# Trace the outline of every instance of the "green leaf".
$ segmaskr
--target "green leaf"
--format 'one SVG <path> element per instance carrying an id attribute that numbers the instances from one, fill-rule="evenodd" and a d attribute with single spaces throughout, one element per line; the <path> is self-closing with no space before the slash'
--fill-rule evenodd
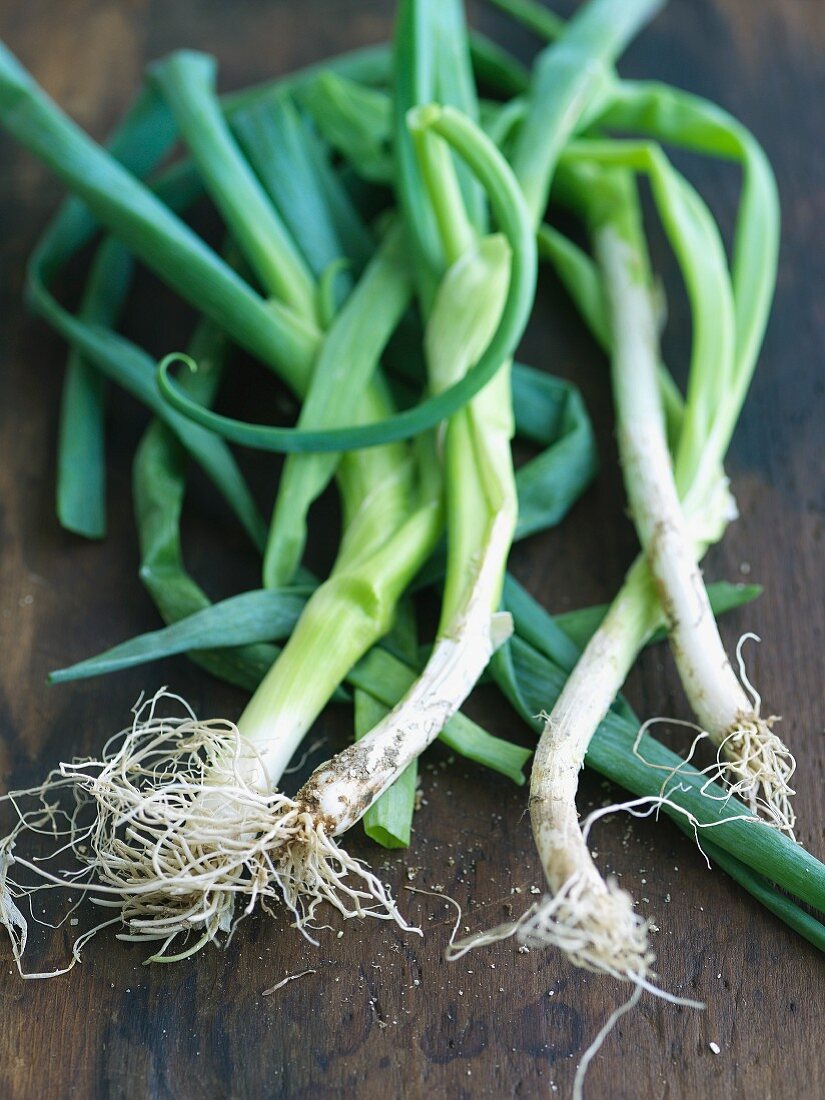
<path id="1" fill-rule="evenodd" d="M 77 348 L 71 348 L 67 363 L 61 405 L 58 445 L 57 512 L 62 527 L 89 538 L 101 538 L 105 533 L 105 449 L 104 430 L 105 380 L 93 363 L 84 358 Z M 114 325 L 130 285 L 132 272 L 131 256 L 124 250 L 102 248 L 97 255 L 79 308 L 78 319 L 87 324 L 108 327 Z"/>
<path id="2" fill-rule="evenodd" d="M 735 320 L 735 370 L 720 394 L 710 370 L 697 360 L 697 379 L 701 383 L 694 397 L 694 417 L 700 426 L 713 424 L 711 439 L 705 440 L 699 431 L 683 444 L 682 477 L 700 462 L 705 470 L 712 471 L 723 459 L 749 385 L 763 337 L 776 282 L 780 214 L 776 183 L 768 159 L 752 135 L 727 112 L 698 96 L 660 84 L 615 81 L 598 122 L 607 127 L 636 131 L 685 148 L 738 162 L 743 168 L 743 185 L 733 244 L 732 279 Z"/>
<path id="3" fill-rule="evenodd" d="M 315 277 L 320 278 L 330 265 L 346 255 L 360 271 L 375 245 L 329 165 L 326 152 L 296 109 L 290 97 L 285 94 L 254 105 L 232 116 L 232 127 L 249 161 L 279 212 Z M 330 203 L 330 188 L 338 192 L 337 203 Z M 345 215 L 340 214 L 342 206 L 349 209 Z M 354 238 L 350 227 L 357 226 Z"/>
<path id="4" fill-rule="evenodd" d="M 165 628 L 147 633 L 120 644 L 94 657 L 64 669 L 56 670 L 49 675 L 50 683 L 61 683 L 111 673 L 170 656 L 204 649 L 221 648 L 284 640 L 292 631 L 305 605 L 311 589 L 294 589 L 252 591 L 228 598 L 219 605 L 209 605 L 173 622 Z"/>
<path id="5" fill-rule="evenodd" d="M 579 391 L 572 384 L 526 366 L 515 364 L 512 377 L 513 400 L 517 435 L 536 443 L 545 445 L 544 451 L 517 469 L 518 517 L 515 539 L 523 538 L 559 523 L 595 477 L 598 461 L 595 437 Z"/>
<path id="6" fill-rule="evenodd" d="M 357 419 L 376 419 L 393 411 L 378 368 L 381 352 L 410 302 L 412 292 L 411 277 L 404 258 L 403 239 L 399 227 L 391 228 L 322 341 L 310 385 L 298 419 L 300 428 L 331 428 Z M 306 541 L 306 518 L 311 504 L 321 494 L 338 467 L 341 456 L 334 454 L 289 455 L 284 466 L 264 560 L 264 584 L 275 588 L 290 581 L 301 561 Z M 395 444 L 348 461 L 351 468 L 369 462 L 373 468 L 370 475 L 377 485 L 392 478 L 399 465 L 404 466 L 408 459 L 406 448 Z M 375 517 L 385 531 L 393 522 L 391 513 Z M 403 482 L 398 482 L 399 491 L 403 491 Z"/>
<path id="7" fill-rule="evenodd" d="M 181 542 L 180 521 L 184 499 L 188 466 L 186 453 L 177 437 L 163 421 L 158 419 L 150 424 L 140 442 L 133 462 L 133 490 L 135 514 L 141 555 L 140 576 L 165 622 L 173 623 L 211 608 L 211 600 L 185 569 Z M 191 659 L 212 674 L 242 688 L 254 690 L 279 653 L 277 647 L 266 644 L 247 644 L 229 648 L 200 649 L 188 652 Z M 201 322 L 188 348 L 202 365 L 197 373 L 188 375 L 186 383 L 197 398 L 206 403 L 212 400 L 219 385 L 227 343 L 220 330 L 210 322 Z M 164 641 L 162 632 L 155 632 L 156 643 Z M 201 642 L 205 638 L 204 623 L 201 619 Z M 145 658 L 149 651 L 144 647 Z"/>
<path id="8" fill-rule="evenodd" d="M 287 230 L 240 151 L 220 108 L 215 89 L 216 62 L 211 56 L 191 51 L 177 51 L 164 60 L 153 64 L 149 70 L 152 81 L 161 91 L 174 115 L 182 136 L 202 176 L 206 189 L 217 205 L 242 252 L 258 276 L 266 291 L 312 323 L 315 319 L 315 287 L 311 274 Z"/>
<path id="9" fill-rule="evenodd" d="M 154 361 L 134 344 L 98 324 L 91 324 L 76 317 L 63 308 L 51 294 L 43 280 L 43 274 L 66 262 L 69 257 L 63 250 L 63 241 L 54 233 L 41 242 L 29 265 L 29 291 L 39 310 L 56 330 L 90 363 L 152 410 L 171 427 L 186 449 L 201 466 L 256 544 L 262 545 L 264 538 L 263 523 L 241 473 L 227 446 L 219 439 L 176 414 L 160 398 L 155 383 Z M 111 238 L 102 245 L 96 263 L 96 278 L 105 293 L 117 293 L 119 274 L 125 261 L 123 248 Z"/>
<path id="10" fill-rule="evenodd" d="M 594 607 L 555 615 L 554 620 L 579 648 L 583 649 L 600 624 L 608 610 L 608 605 L 600 605 Z M 734 584 L 722 581 L 708 584 L 707 590 L 713 612 L 716 617 L 745 605 L 760 597 L 764 589 L 759 585 Z M 650 638 L 648 644 L 653 644 L 665 640 L 666 632 L 663 625 Z"/>
<path id="11" fill-rule="evenodd" d="M 408 847 L 411 837 L 419 763 L 415 759 L 365 813 L 362 822 L 366 835 L 385 848 L 393 849 Z M 394 627 L 381 643 L 402 660 L 415 661 L 417 656 L 417 633 L 414 609 L 410 600 L 406 597 L 399 602 Z M 354 720 L 356 741 L 364 736 L 387 715 L 389 708 L 361 689 L 354 690 Z"/>
<path id="12" fill-rule="evenodd" d="M 283 306 L 262 300 L 233 271 L 162 202 L 76 126 L 47 97 L 4 46 L 0 48 L 0 123 L 50 168 L 87 204 L 93 215 L 185 299 L 216 321 L 241 345 L 280 372 L 288 383 L 298 390 L 305 383 L 317 335 Z"/>
<path id="13" fill-rule="evenodd" d="M 535 63 L 527 99 L 527 108 L 512 158 L 513 169 L 522 187 L 530 214 L 536 225 L 540 222 L 546 207 L 555 166 L 561 151 L 604 81 L 609 68 L 632 38 L 662 5 L 663 0 L 593 0 L 580 7 L 566 25 L 556 41 L 542 51 Z"/>

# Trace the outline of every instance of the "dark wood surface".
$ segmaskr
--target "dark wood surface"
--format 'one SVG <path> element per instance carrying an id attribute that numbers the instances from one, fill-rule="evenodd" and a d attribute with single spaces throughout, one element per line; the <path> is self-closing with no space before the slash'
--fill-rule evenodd
<path id="1" fill-rule="evenodd" d="M 311 948 L 279 918 L 244 922 L 230 946 L 170 967 L 143 967 L 141 952 L 103 934 L 87 949 L 82 967 L 56 981 L 21 983 L 1 946 L 0 1095 L 15 1100 L 66 1097 L 486 1097 L 568 1095 L 579 1054 L 626 992 L 612 982 L 575 971 L 553 953 L 521 953 L 509 942 L 448 965 L 441 959 L 454 911 L 435 898 L 403 893 L 404 884 L 446 891 L 464 905 L 466 925 L 481 928 L 524 906 L 541 878 L 524 812 L 525 792 L 434 750 L 423 770 L 423 802 L 410 851 L 389 857 L 355 837 L 352 848 L 381 868 L 426 937 L 405 936 L 379 922 L 349 923 Z M 750 671 L 798 756 L 799 838 L 823 858 L 823 630 L 825 626 L 823 388 L 825 171 L 821 125 L 825 7 L 816 0 L 674 0 L 627 57 L 624 72 L 665 79 L 713 97 L 748 123 L 765 143 L 779 176 L 785 218 L 778 295 L 762 360 L 728 463 L 742 516 L 706 563 L 708 577 L 760 580 L 767 590 L 759 603 L 724 620 L 729 645 L 747 628 L 764 638 L 749 654 Z M 61 193 L 44 170 L 0 136 L 0 767 L 4 784 L 22 786 L 71 753 L 91 752 L 124 721 L 139 690 L 169 682 L 204 715 L 237 715 L 243 698 L 179 660 L 102 681 L 46 690 L 45 673 L 157 624 L 137 577 L 128 464 L 145 415 L 127 399 L 115 398 L 111 418 L 110 534 L 102 545 L 85 544 L 60 531 L 53 514 L 54 443 L 63 346 L 20 305 L 23 264 Z M 656 940 L 662 986 L 708 1002 L 704 1014 L 646 999 L 612 1034 L 588 1075 L 588 1097 L 820 1097 L 825 1095 L 825 988 L 822 958 L 714 870 L 671 825 L 612 820 L 596 832 L 600 865 L 616 870 L 660 927 Z M 217 53 L 226 90 L 389 34 L 392 5 L 382 0 L 2 0 L 0 33 L 56 99 L 97 137 L 102 137 L 132 97 L 146 61 L 183 44 Z M 562 527 L 515 550 L 513 571 L 553 610 L 609 599 L 635 549 L 616 474 L 604 367 L 547 279 L 524 353 L 526 360 L 578 379 L 600 430 L 605 473 Z M 199 482 L 192 492 L 187 547 L 191 567 L 217 594 L 254 584 L 256 562 Z M 179 346 L 188 324 L 151 279 L 143 278 L 125 325 L 156 353 Z M 630 695 L 643 714 L 688 715 L 668 653 L 662 647 L 645 655 L 630 679 Z M 727 227 L 735 206 L 736 173 L 691 160 L 688 165 Z M 671 306 L 670 360 L 684 363 L 688 315 L 676 285 Z M 493 695 L 475 704 L 493 732 L 524 736 L 506 706 Z M 532 41 L 479 4 L 473 18 L 526 54 Z M 325 743 L 312 760 L 345 743 L 347 718 L 333 712 L 318 724 Z M 585 808 L 618 793 L 585 774 L 580 805 Z M 69 933 L 60 932 L 41 956 L 44 964 L 64 956 Z M 268 998 L 261 993 L 285 976 L 315 969 Z M 657 263 L 670 270 L 664 248 L 656 247 Z M 265 504 L 268 477 L 255 474 Z"/>

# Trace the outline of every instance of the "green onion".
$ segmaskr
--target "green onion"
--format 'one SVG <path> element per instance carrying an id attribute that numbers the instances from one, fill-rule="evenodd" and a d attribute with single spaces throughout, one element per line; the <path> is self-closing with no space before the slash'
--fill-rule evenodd
<path id="1" fill-rule="evenodd" d="M 0 51 L 0 120 L 20 142 L 51 167 L 86 204 L 95 216 L 188 301 L 192 301 L 243 346 L 282 373 L 289 384 L 298 386 L 308 372 L 315 331 L 282 307 L 262 300 L 160 201 L 92 141 L 55 107 L 4 46 Z"/>
<path id="2" fill-rule="evenodd" d="M 705 440 L 716 430 L 712 422 L 697 420 L 696 409 L 707 414 L 715 402 L 729 433 L 728 402 L 719 400 L 720 379 L 730 378 L 737 362 L 734 333 L 734 300 L 718 235 L 701 201 L 656 149 L 583 141 L 565 156 L 582 166 L 564 188 L 585 206 L 603 268 L 612 317 L 615 385 L 620 418 L 619 438 L 633 510 L 664 605 L 669 628 L 683 631 L 675 650 L 690 694 L 691 675 L 697 688 L 692 697 L 702 722 L 733 757 L 739 780 L 735 788 L 745 794 L 754 810 L 758 802 L 755 760 L 735 742 L 740 723 L 753 709 L 724 659 L 708 656 L 722 651 L 713 617 L 693 556 L 722 533 L 730 514 L 729 494 L 718 464 L 723 453 L 711 446 L 717 466 L 702 465 L 703 488 L 687 495 L 689 530 L 682 521 L 675 487 L 666 491 L 661 472 L 670 468 L 655 327 L 655 312 L 635 198 L 626 168 L 638 166 L 650 173 L 654 194 L 686 276 L 694 307 L 694 360 L 708 389 L 716 388 L 713 400 L 692 373 L 677 448 L 686 434 L 702 432 Z M 650 960 L 644 926 L 622 891 L 602 881 L 575 827 L 574 791 L 569 780 L 639 649 L 654 628 L 658 601 L 641 560 L 630 571 L 625 585 L 587 648 L 547 721 L 533 771 L 531 809 L 537 839 L 556 900 L 540 909 L 523 933 L 535 941 L 573 943 L 576 961 L 637 980 L 643 979 Z M 712 668 L 728 676 L 716 693 L 727 697 L 731 708 L 725 721 L 699 706 L 700 683 L 707 689 Z M 773 735 L 759 735 L 766 750 L 775 751 L 780 765 L 767 783 L 776 783 L 778 810 L 787 818 L 787 771 L 782 771 L 781 749 Z M 691 665 L 690 653 L 704 655 Z M 757 316 L 764 303 L 755 301 Z"/>
<path id="3" fill-rule="evenodd" d="M 663 0 L 591 0 L 578 10 L 554 43 L 545 49 L 536 62 L 528 95 L 528 107 L 512 157 L 513 169 L 520 183 L 533 218 L 538 222 L 545 208 L 556 161 L 573 128 L 590 105 L 611 65 L 632 38 L 663 4 Z"/>
<path id="4" fill-rule="evenodd" d="M 291 857 L 294 881 L 288 884 L 288 902 L 304 924 L 318 895 L 337 898 L 343 887 L 333 867 L 341 865 L 360 877 L 364 896 L 371 898 L 377 914 L 401 920 L 394 904 L 375 877 L 352 862 L 331 838 L 349 830 L 433 740 L 462 703 L 510 627 L 508 617 L 497 614 L 506 561 L 516 522 L 516 489 L 509 451 L 513 424 L 507 375 L 500 371 L 479 395 L 447 423 L 444 442 L 448 519 L 448 559 L 439 630 L 425 669 L 398 705 L 353 745 L 316 770 L 297 795 L 297 806 L 307 808 L 309 819 L 296 834 Z M 469 119 L 451 107 L 420 107 L 410 113 L 417 164 L 407 157 L 406 116 L 397 146 L 408 227 L 422 265 L 419 282 L 426 321 L 425 348 L 431 389 L 437 393 L 455 384 L 481 355 L 491 355 L 499 315 L 525 294 L 513 295 L 512 287 L 533 285 L 535 248 L 521 197 L 500 155 Z M 431 83 L 427 47 L 439 29 L 432 6 L 425 0 L 402 8 L 398 37 L 401 71 L 409 75 L 408 94 L 413 98 Z M 509 209 L 508 234 L 476 238 L 449 149 L 438 140 L 443 138 L 468 161 L 488 188 L 496 215 Z M 419 167 L 428 199 L 424 206 L 413 192 Z M 411 40 L 404 36 L 408 21 L 413 31 Z M 427 238 L 434 226 L 436 240 Z"/>
<path id="5" fill-rule="evenodd" d="M 89 537 L 101 537 L 105 524 L 103 433 L 103 413 L 99 379 L 75 350 L 68 364 L 61 410 L 61 429 L 58 445 L 58 514 L 61 522 L 71 530 Z M 226 97 L 221 105 L 236 127 L 240 128 L 241 118 L 257 111 L 267 112 L 290 89 L 297 89 L 315 79 L 318 72 L 333 72 L 369 85 L 385 80 L 388 74 L 389 48 L 382 46 L 357 50 L 294 74 Z M 109 152 L 132 172 L 143 177 L 156 166 L 174 141 L 175 131 L 171 115 L 157 96 L 149 92 L 142 95 L 112 139 Z M 479 36 L 474 41 L 474 59 L 494 86 L 505 92 L 524 83 L 525 78 L 507 55 Z M 77 199 L 69 199 L 56 218 L 56 231 L 71 223 L 83 236 L 94 227 L 88 212 Z M 368 239 L 355 224 L 345 236 L 345 254 L 363 263 L 369 249 Z M 316 215 L 305 217 L 300 223 L 305 232 L 318 225 Z M 279 159 L 271 154 L 266 160 L 271 172 L 277 171 Z M 300 182 L 295 178 L 293 157 L 292 183 L 300 190 Z M 321 169 L 316 152 L 314 168 L 320 176 Z M 311 141 L 306 131 L 302 136 L 307 146 Z M 323 179 L 329 184 L 331 174 L 327 170 Z M 76 455 L 82 447 L 82 462 Z"/>

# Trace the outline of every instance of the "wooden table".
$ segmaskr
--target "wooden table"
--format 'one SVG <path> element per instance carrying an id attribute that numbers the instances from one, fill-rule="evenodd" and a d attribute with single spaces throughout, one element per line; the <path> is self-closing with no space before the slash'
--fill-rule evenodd
<path id="1" fill-rule="evenodd" d="M 573 969 L 553 953 L 521 953 L 509 942 L 448 965 L 441 958 L 455 912 L 438 898 L 403 893 L 404 885 L 443 890 L 460 902 L 472 929 L 498 922 L 509 903 L 521 908 L 541 879 L 524 810 L 526 792 L 436 750 L 427 759 L 413 847 L 388 858 L 358 837 L 352 848 L 382 868 L 425 939 L 373 922 L 323 934 L 315 949 L 279 920 L 256 918 L 243 924 L 230 946 L 169 967 L 143 967 L 141 951 L 102 935 L 87 948 L 82 967 L 56 981 L 22 983 L 7 965 L 0 1016 L 0 1094 L 13 1100 L 51 1100 L 58 1097 L 488 1097 L 568 1095 L 578 1057 L 626 990 Z M 778 172 L 785 217 L 778 294 L 760 368 L 731 452 L 729 470 L 743 515 L 705 565 L 708 577 L 757 580 L 767 587 L 760 602 L 724 620 L 727 645 L 750 629 L 765 640 L 748 651 L 750 672 L 798 755 L 799 838 L 823 858 L 823 675 L 825 495 L 823 367 L 825 176 L 821 123 L 825 6 L 814 0 L 674 0 L 623 63 L 626 74 L 660 77 L 715 98 L 757 131 Z M 168 682 L 205 715 L 237 715 L 243 698 L 179 660 L 100 681 L 46 690 L 45 673 L 157 624 L 155 613 L 137 581 L 128 463 L 146 415 L 121 395 L 111 405 L 110 535 L 101 545 L 86 544 L 60 531 L 52 512 L 56 419 L 64 347 L 20 306 L 24 262 L 61 193 L 51 177 L 3 136 L 0 178 L 0 540 L 0 761 L 4 784 L 26 785 L 69 754 L 94 751 L 125 719 L 140 690 Z M 825 987 L 821 957 L 715 870 L 669 823 L 631 823 L 618 817 L 597 828 L 600 866 L 614 869 L 660 927 L 656 940 L 663 988 L 707 1001 L 704 1014 L 646 999 L 618 1025 L 589 1072 L 588 1097 L 816 1098 L 825 1095 Z M 214 52 L 221 59 L 221 86 L 230 89 L 389 34 L 392 6 L 384 0 L 208 0 L 4 0 L 0 14 L 1 35 L 63 106 L 96 136 L 102 138 L 131 98 L 146 61 L 182 44 Z M 524 358 L 579 381 L 600 432 L 604 473 L 563 526 L 515 550 L 513 571 L 555 611 L 610 598 L 635 548 L 617 477 L 604 366 L 546 278 Z M 216 596 L 256 584 L 256 563 L 232 524 L 196 478 L 187 524 L 187 560 Z M 181 346 L 190 323 L 150 278 L 141 277 L 124 325 L 156 354 Z M 688 716 L 669 655 L 663 646 L 646 653 L 631 677 L 629 694 L 642 714 Z M 735 171 L 684 159 L 728 229 L 737 194 Z M 674 365 L 683 366 L 688 337 L 688 308 L 674 283 L 667 350 Z M 472 17 L 526 56 L 533 43 L 480 3 Z M 475 707 L 495 733 L 527 737 L 497 696 Z M 326 742 L 310 761 L 343 744 L 350 726 L 340 711 L 318 723 Z M 583 776 L 581 808 L 617 795 L 595 776 Z M 250 464 L 262 501 L 271 493 L 271 465 Z M 64 956 L 70 930 L 55 934 L 45 961 Z M 267 998 L 261 994 L 284 976 L 314 970 Z M 654 258 L 672 280 L 672 265 L 658 237 Z"/>

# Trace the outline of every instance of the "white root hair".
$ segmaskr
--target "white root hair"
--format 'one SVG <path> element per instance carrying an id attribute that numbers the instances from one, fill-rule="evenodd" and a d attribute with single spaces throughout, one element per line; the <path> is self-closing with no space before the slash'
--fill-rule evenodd
<path id="1" fill-rule="evenodd" d="M 741 636 L 735 649 L 740 681 L 753 702 L 753 708 L 740 714 L 718 742 L 719 751 L 727 757 L 727 766 L 722 776 L 729 781 L 732 776 L 731 788 L 755 813 L 759 813 L 793 838 L 796 818 L 792 797 L 796 793 L 789 783 L 796 769 L 796 761 L 791 751 L 773 730 L 774 724 L 780 720 L 778 716 L 761 717 L 761 697 L 749 679 L 742 652 L 744 643 L 750 639 L 760 643 L 760 638 L 751 632 Z"/>
<path id="2" fill-rule="evenodd" d="M 317 906 L 326 900 L 345 917 L 369 915 L 394 921 L 409 931 L 386 887 L 363 863 L 345 852 L 304 804 L 262 787 L 263 765 L 255 751 L 231 722 L 198 720 L 184 701 L 162 689 L 153 698 L 136 706 L 133 724 L 108 742 L 99 758 L 64 764 L 38 788 L 6 796 L 18 814 L 17 826 L 0 847 L 0 921 L 8 930 L 18 965 L 26 946 L 27 922 L 15 900 L 39 890 L 63 887 L 119 912 L 104 924 L 120 923 L 120 939 L 152 945 L 152 960 L 171 961 L 191 955 L 212 940 L 231 935 L 238 921 L 258 907 L 269 912 L 272 901 L 286 904 L 297 926 L 309 939 Z M 28 860 L 13 851 L 24 831 L 48 836 L 54 846 L 47 856 Z M 160 717 L 156 711 L 161 700 L 172 700 L 184 706 L 184 717 Z M 66 853 L 75 856 L 76 866 L 66 871 L 58 865 Z M 191 942 L 175 954 L 169 948 L 180 935 Z M 24 872 L 34 884 L 13 881 L 12 868 Z M 21 807 L 26 798 L 35 800 L 35 809 L 23 813 Z"/>
<path id="3" fill-rule="evenodd" d="M 621 1005 L 612 1012 L 582 1056 L 579 1062 L 574 1079 L 572 1094 L 572 1100 L 583 1100 L 584 1092 L 584 1082 L 588 1068 L 592 1060 L 601 1049 L 609 1035 L 621 1017 L 635 1008 L 639 1001 L 643 991 L 643 986 L 637 985 L 626 1002 Z"/>
<path id="4" fill-rule="evenodd" d="M 739 714 L 736 720 L 722 737 L 715 736 L 694 722 L 660 717 L 649 719 L 641 726 L 633 747 L 634 754 L 651 768 L 667 772 L 659 793 L 664 795 L 668 785 L 693 758 L 700 743 L 709 739 L 716 748 L 715 761 L 699 771 L 707 778 L 700 791 L 707 798 L 726 802 L 733 796 L 743 801 L 754 816 L 764 823 L 780 829 L 793 838 L 796 818 L 792 797 L 795 793 L 789 784 L 797 765 L 793 755 L 771 728 L 779 717 L 760 718 L 761 698 L 749 680 L 742 655 L 744 641 L 760 639 L 750 632 L 740 638 L 736 650 L 740 680 L 753 701 L 753 709 Z M 645 733 L 654 725 L 661 723 L 687 728 L 697 732 L 688 752 L 678 766 L 670 768 L 647 761 L 640 751 L 640 744 Z M 710 789 L 716 783 L 722 784 L 726 791 L 722 797 Z"/>
<path id="5" fill-rule="evenodd" d="M 634 910 L 632 898 L 613 877 L 595 882 L 591 874 L 583 873 L 570 878 L 554 896 L 546 895 L 529 918 L 518 928 L 517 935 L 520 942 L 531 948 L 552 946 L 561 950 L 574 965 L 623 980 L 642 981 L 651 976 L 655 956 L 648 943 L 649 922 Z"/>

